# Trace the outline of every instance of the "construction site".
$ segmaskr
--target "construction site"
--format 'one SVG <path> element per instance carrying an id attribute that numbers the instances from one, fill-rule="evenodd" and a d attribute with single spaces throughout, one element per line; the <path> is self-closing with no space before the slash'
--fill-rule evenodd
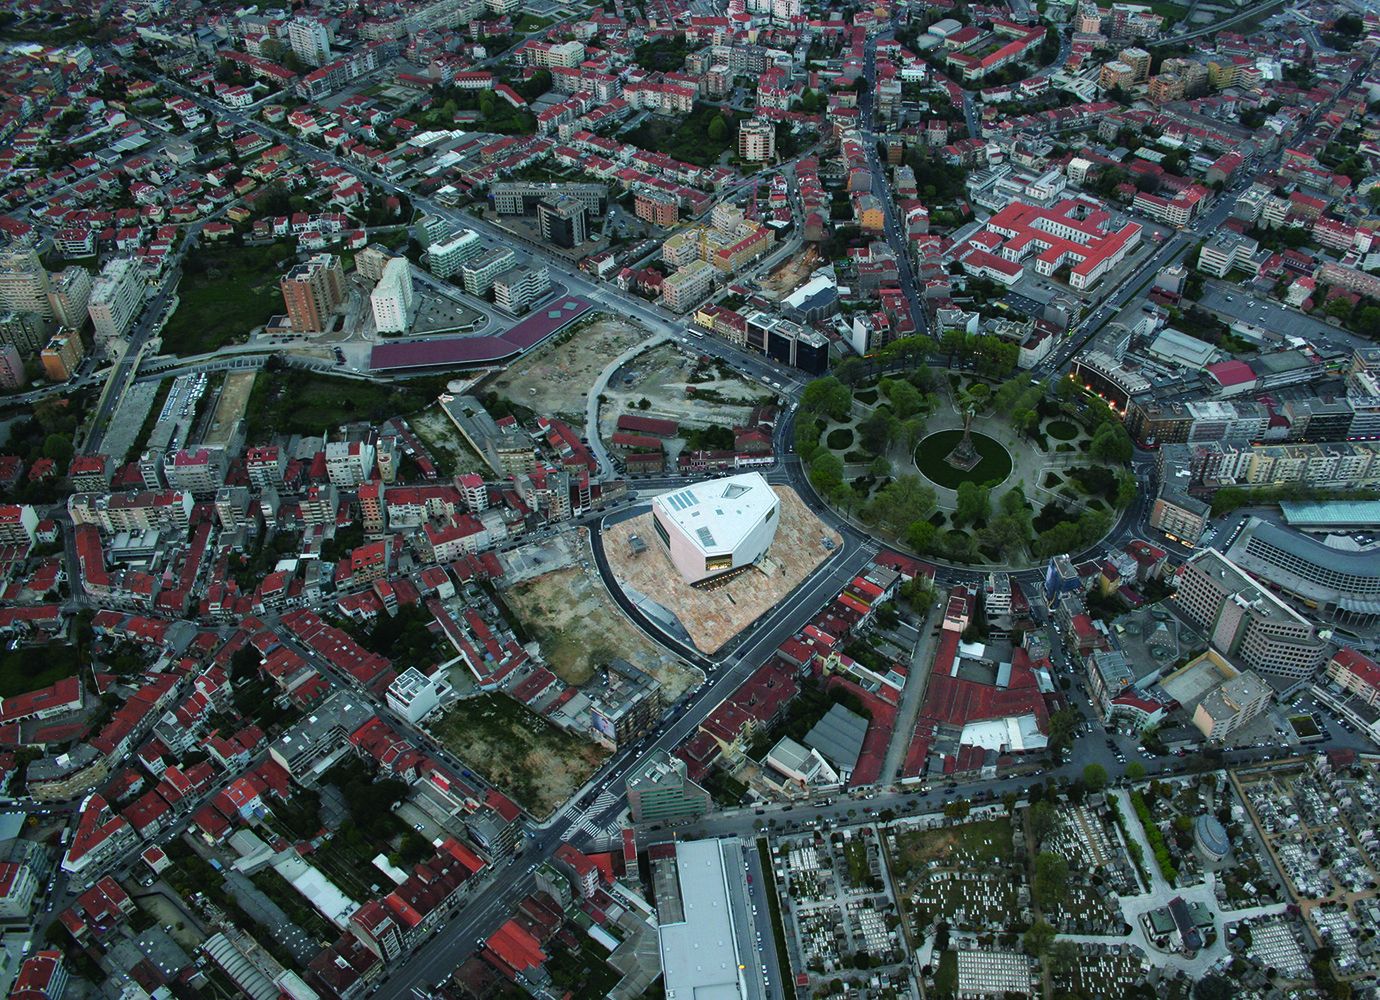
<path id="1" fill-rule="evenodd" d="M 794 255 L 759 280 L 759 293 L 762 297 L 772 301 L 780 301 L 809 279 L 813 272 L 823 263 L 817 247 L 811 245 L 802 251 Z"/>

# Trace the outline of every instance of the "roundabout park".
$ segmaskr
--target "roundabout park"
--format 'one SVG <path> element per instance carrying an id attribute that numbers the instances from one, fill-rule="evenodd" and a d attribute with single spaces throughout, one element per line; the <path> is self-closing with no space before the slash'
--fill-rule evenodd
<path id="1" fill-rule="evenodd" d="M 915 466 L 922 476 L 937 486 L 956 491 L 964 483 L 992 487 L 1002 484 L 1010 475 L 1013 467 L 1011 455 L 997 440 L 982 433 L 970 433 L 970 441 L 979 461 L 969 469 L 958 468 L 946 460 L 959 446 L 964 437 L 964 430 L 954 429 L 930 434 L 919 443 L 915 455 Z"/>
<path id="2" fill-rule="evenodd" d="M 1033 382 L 1027 373 L 1000 383 L 920 365 L 914 370 L 850 386 L 831 376 L 807 386 L 796 427 L 796 451 L 809 469 L 813 488 L 847 517 L 878 538 L 927 557 L 976 566 L 1013 568 L 1037 565 L 1054 553 L 1078 551 L 1100 540 L 1137 493 L 1134 477 L 1125 466 L 1133 447 L 1117 415 L 1066 378 L 1050 388 Z"/>

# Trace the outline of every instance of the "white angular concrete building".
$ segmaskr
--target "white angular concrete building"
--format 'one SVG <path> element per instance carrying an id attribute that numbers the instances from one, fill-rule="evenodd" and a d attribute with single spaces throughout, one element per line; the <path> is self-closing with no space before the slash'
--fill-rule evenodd
<path id="1" fill-rule="evenodd" d="M 377 329 L 380 333 L 403 332 L 407 329 L 409 313 L 414 300 L 414 293 L 409 261 L 400 257 L 389 260 L 383 269 L 381 277 L 371 295 L 371 304 Z"/>
<path id="2" fill-rule="evenodd" d="M 659 495 L 652 500 L 653 524 L 656 533 L 685 582 L 691 585 L 752 564 L 768 551 L 776 533 L 780 502 L 776 493 L 760 474 L 753 472 L 695 484 Z"/>

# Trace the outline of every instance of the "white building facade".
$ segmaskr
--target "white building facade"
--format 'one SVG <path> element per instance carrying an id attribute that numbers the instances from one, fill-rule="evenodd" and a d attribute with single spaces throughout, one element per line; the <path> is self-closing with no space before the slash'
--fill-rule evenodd
<path id="1" fill-rule="evenodd" d="M 381 278 L 371 294 L 371 303 L 377 331 L 381 333 L 405 332 L 414 298 L 414 292 L 409 263 L 405 258 L 392 258 L 384 267 Z"/>
<path id="2" fill-rule="evenodd" d="M 775 536 L 780 504 L 777 494 L 759 473 L 746 473 L 675 490 L 655 497 L 652 502 L 654 531 L 686 584 L 694 584 L 754 564 L 768 551 Z"/>
<path id="3" fill-rule="evenodd" d="M 142 303 L 144 282 L 134 258 L 118 258 L 108 262 L 92 286 L 88 306 L 88 312 L 94 325 L 96 338 L 103 344 L 126 335 Z"/>

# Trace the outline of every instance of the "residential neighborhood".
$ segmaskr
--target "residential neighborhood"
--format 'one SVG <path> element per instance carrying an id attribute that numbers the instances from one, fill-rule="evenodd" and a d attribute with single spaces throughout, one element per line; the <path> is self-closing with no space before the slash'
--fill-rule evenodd
<path id="1" fill-rule="evenodd" d="M 387 4 L 17 3 L 0 12 L 0 723 L 0 990 L 19 1000 L 434 1000 L 685 1000 L 1367 998 L 1380 990 L 1380 322 L 1380 8 L 1353 0 L 1291 6 L 1230 0 L 854 3 L 849 0 L 395 0 Z"/>

